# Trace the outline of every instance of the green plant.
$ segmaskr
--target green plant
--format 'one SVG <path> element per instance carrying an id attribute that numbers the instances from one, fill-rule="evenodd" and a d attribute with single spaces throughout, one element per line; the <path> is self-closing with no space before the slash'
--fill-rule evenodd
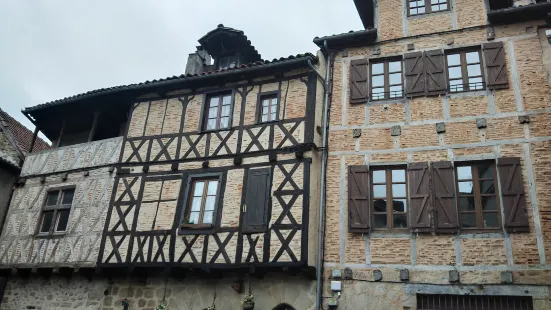
<path id="1" fill-rule="evenodd" d="M 123 307 L 123 309 L 128 309 L 130 304 L 130 301 L 126 298 L 124 298 L 120 300 L 121 304 Z"/>
<path id="2" fill-rule="evenodd" d="M 163 299 L 157 306 L 155 309 L 156 310 L 168 310 L 168 306 L 166 300 Z"/>
<path id="3" fill-rule="evenodd" d="M 183 222 L 181 223 L 184 224 L 194 224 L 194 222 L 189 220 L 190 219 L 184 218 Z"/>
<path id="4" fill-rule="evenodd" d="M 248 294 L 244 296 L 242 303 L 250 303 L 254 302 L 254 296 L 252 294 Z"/>

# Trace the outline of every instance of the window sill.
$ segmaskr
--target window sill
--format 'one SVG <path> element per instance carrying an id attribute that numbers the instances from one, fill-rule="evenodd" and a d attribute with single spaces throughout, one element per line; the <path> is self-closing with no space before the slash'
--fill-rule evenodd
<path id="1" fill-rule="evenodd" d="M 440 11 L 425 13 L 414 15 L 408 15 L 407 18 L 408 20 L 412 20 L 419 19 L 431 16 L 443 15 L 452 13 L 451 12 L 451 10 L 449 7 L 448 9 Z"/>
<path id="2" fill-rule="evenodd" d="M 182 224 L 179 229 L 178 232 L 179 235 L 191 235 L 206 234 L 214 234 L 215 232 L 214 225 L 206 224 Z"/>
<path id="3" fill-rule="evenodd" d="M 229 128 L 213 129 L 206 130 L 202 130 L 198 131 L 198 134 L 209 133 L 213 133 L 218 132 L 229 131 L 233 129 L 230 126 Z"/>
<path id="4" fill-rule="evenodd" d="M 56 238 L 60 238 L 65 236 L 66 235 L 66 231 L 62 231 L 64 232 L 45 233 L 41 233 L 35 234 L 34 238 L 39 239 Z"/>
<path id="5" fill-rule="evenodd" d="M 370 100 L 366 103 L 369 105 L 380 105 L 384 104 L 401 103 L 406 103 L 407 99 L 408 98 L 402 97 L 398 97 L 400 98 L 379 99 L 375 100 Z"/>

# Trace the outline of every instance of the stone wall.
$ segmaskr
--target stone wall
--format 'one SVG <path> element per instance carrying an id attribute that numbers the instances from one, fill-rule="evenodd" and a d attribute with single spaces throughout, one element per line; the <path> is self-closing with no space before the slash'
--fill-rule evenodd
<path id="1" fill-rule="evenodd" d="M 238 279 L 236 275 L 225 277 L 221 279 L 211 279 L 188 277 L 182 279 L 154 277 L 150 278 L 109 278 L 94 277 L 92 281 L 76 275 L 69 279 L 58 276 L 47 278 L 34 277 L 29 279 L 18 278 L 14 277 L 8 280 L 3 300 L 0 305 L 0 309 L 7 309 L 67 310 L 71 309 L 88 310 L 109 310 L 122 309 L 120 299 L 127 298 L 130 302 L 130 309 L 153 310 L 164 298 L 168 303 L 170 309 L 194 310 L 206 308 L 213 303 L 213 293 L 216 293 L 216 308 L 220 310 L 234 310 L 240 308 L 240 302 L 250 286 L 248 278 L 243 281 L 243 293 L 238 293 L 230 286 Z M 315 308 L 315 282 L 298 276 L 290 276 L 282 274 L 267 274 L 263 279 L 251 278 L 252 293 L 255 299 L 255 309 L 272 309 L 281 303 L 285 303 L 301 310 L 310 310 Z"/>
<path id="2" fill-rule="evenodd" d="M 16 179 L 16 174 L 10 166 L 9 169 L 4 165 L 0 164 L 0 219 L 4 219 L 5 213 L 7 212 L 14 184 Z"/>
<path id="3" fill-rule="evenodd" d="M 551 115 L 551 90 L 548 81 L 549 71 L 544 64 L 549 49 L 543 35 L 545 28 L 540 20 L 521 24 L 495 27 L 496 40 L 504 43 L 509 88 L 492 91 L 488 90 L 428 97 L 409 98 L 351 105 L 349 101 L 349 67 L 352 60 L 402 55 L 408 52 L 408 44 L 413 44 L 415 51 L 479 46 L 486 42 L 486 29 L 481 27 L 414 38 L 406 37 L 366 47 L 354 47 L 336 55 L 329 139 L 329 158 L 327 174 L 327 220 L 324 251 L 325 268 L 324 293 L 325 301 L 334 296 L 328 288 L 331 270 L 348 268 L 354 273 L 353 279 L 345 280 L 339 308 L 354 309 L 368 300 L 368 309 L 401 309 L 405 306 L 415 310 L 415 296 L 408 296 L 408 284 L 435 284 L 444 290 L 443 294 L 456 294 L 455 285 L 450 285 L 449 271 L 458 271 L 459 284 L 493 286 L 479 294 L 502 295 L 523 295 L 522 287 L 526 285 L 544 285 L 540 289 L 548 292 L 530 291 L 537 309 L 547 309 L 551 268 L 551 209 L 549 179 L 551 130 L 548 125 Z M 450 234 L 412 234 L 408 231 L 392 232 L 373 231 L 369 234 L 348 233 L 348 165 L 405 165 L 414 162 L 493 160 L 503 157 L 520 157 L 530 227 L 527 233 L 510 233 L 503 231 Z M 391 2 L 379 1 L 380 34 L 391 29 L 404 29 L 403 36 L 411 35 L 412 20 L 432 21 L 430 32 L 457 29 L 453 17 L 461 27 L 485 24 L 481 14 L 467 14 L 468 10 L 458 12 L 458 8 L 471 8 L 470 1 L 456 0 L 456 11 L 407 19 L 407 27 L 398 26 L 401 20 L 383 19 L 382 8 Z M 409 280 L 400 280 L 399 270 L 409 269 Z M 452 16 L 451 29 L 448 22 L 433 22 L 444 16 Z M 475 121 L 483 117 L 488 125 L 479 129 Z M 382 270 L 382 279 L 374 280 L 372 270 Z M 513 286 L 502 286 L 505 276 L 510 275 Z M 436 133 L 437 123 L 444 123 L 445 133 Z M 401 134 L 391 135 L 392 126 L 400 126 Z M 528 116 L 529 123 L 519 122 L 519 116 Z M 361 130 L 361 136 L 354 139 L 353 130 Z M 425 293 L 438 294 L 438 289 L 427 289 Z M 430 29 L 422 24 L 418 29 Z"/>

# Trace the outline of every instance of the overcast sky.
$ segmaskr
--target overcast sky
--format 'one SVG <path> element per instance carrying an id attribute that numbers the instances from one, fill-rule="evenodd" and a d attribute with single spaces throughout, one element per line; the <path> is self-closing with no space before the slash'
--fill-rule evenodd
<path id="1" fill-rule="evenodd" d="M 24 108 L 99 88 L 126 84 L 175 75 L 183 73 L 188 54 L 195 51 L 198 39 L 221 23 L 228 27 L 242 29 L 265 60 L 306 52 L 316 53 L 317 47 L 311 41 L 315 37 L 363 29 L 352 0 L 198 0 L 100 0 L 88 1 L 58 0 L 0 0 L 0 107 L 30 128 L 32 124 L 19 112 Z"/>

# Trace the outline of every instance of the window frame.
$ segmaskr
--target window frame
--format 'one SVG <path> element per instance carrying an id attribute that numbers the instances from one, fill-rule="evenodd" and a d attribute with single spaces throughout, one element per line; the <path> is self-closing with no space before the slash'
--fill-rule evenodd
<path id="1" fill-rule="evenodd" d="M 421 16 L 429 14 L 443 12 L 450 11 L 451 9 L 451 5 L 450 0 L 445 0 L 447 7 L 445 10 L 432 11 L 432 9 L 431 0 L 425 0 L 425 4 L 424 9 L 425 7 L 425 12 L 423 13 L 411 14 L 410 10 L 412 9 L 411 4 L 414 1 L 406 0 L 407 2 L 407 16 L 410 17 Z M 418 8 L 420 7 L 416 7 L 414 8 Z"/>
<path id="2" fill-rule="evenodd" d="M 179 204 L 181 208 L 178 225 L 178 234 L 213 234 L 220 226 L 221 209 L 223 204 L 223 199 L 226 183 L 226 172 L 211 172 L 213 173 L 191 174 L 184 178 L 186 181 L 181 191 L 181 195 L 183 198 Z M 194 187 L 194 183 L 200 180 L 218 180 L 218 185 L 216 197 L 214 205 L 213 220 L 212 224 L 184 224 L 183 221 L 188 216 L 192 201 Z"/>
<path id="3" fill-rule="evenodd" d="M 458 220 L 458 229 L 470 231 L 500 231 L 503 229 L 502 216 L 502 210 L 499 187 L 499 183 L 497 167 L 495 160 L 478 160 L 476 161 L 464 161 L 454 162 L 455 190 Z M 480 194 L 480 182 L 488 179 L 479 177 L 477 167 L 483 163 L 490 163 L 493 167 L 493 179 L 495 192 L 494 194 L 496 201 L 496 210 L 487 212 L 488 213 L 497 213 L 497 220 L 498 222 L 496 227 L 484 227 L 483 220 L 482 195 L 493 196 L 486 194 Z M 472 197 L 474 198 L 475 206 L 474 214 L 476 215 L 476 227 L 463 227 L 462 222 L 463 213 L 473 213 L 473 211 L 463 212 L 461 209 L 460 201 L 461 197 L 466 197 L 460 195 L 459 186 L 459 181 L 472 181 L 474 190 Z M 465 179 L 459 180 L 459 175 L 457 169 L 459 167 L 464 167 L 469 165 L 471 168 L 471 179 Z"/>
<path id="4" fill-rule="evenodd" d="M 397 57 L 382 58 L 371 60 L 369 60 L 369 73 L 368 77 L 369 81 L 369 90 L 368 90 L 370 102 L 376 102 L 386 100 L 397 100 L 405 98 L 404 67 L 404 61 L 403 56 L 395 56 Z M 400 61 L 401 67 L 401 79 L 402 95 L 398 97 L 390 97 L 390 74 L 389 63 Z M 380 98 L 376 99 L 373 98 L 373 65 L 379 64 L 383 64 L 384 89 L 384 98 Z M 382 74 L 376 74 L 376 76 L 380 76 Z M 391 86 L 395 86 L 398 84 L 394 84 Z"/>
<path id="5" fill-rule="evenodd" d="M 39 220 L 37 221 L 37 225 L 35 233 L 35 237 L 44 237 L 61 236 L 66 234 L 69 227 L 71 212 L 74 200 L 76 193 L 76 185 L 71 185 L 69 186 L 55 187 L 49 188 L 46 192 L 40 212 Z M 69 213 L 65 230 L 61 231 L 57 231 L 56 228 L 59 222 L 59 217 L 60 211 L 68 211 Z M 53 212 L 53 217 L 52 217 L 49 229 L 47 232 L 42 232 L 41 229 L 43 224 L 45 212 Z M 55 205 L 47 206 L 48 198 L 48 193 L 58 192 L 58 196 Z M 66 191 L 70 191 L 73 190 L 73 197 L 70 204 L 62 204 L 63 199 Z"/>
<path id="6" fill-rule="evenodd" d="M 201 118 L 198 131 L 201 133 L 206 132 L 212 132 L 229 130 L 232 128 L 233 120 L 233 116 L 235 100 L 235 88 L 227 88 L 209 92 L 203 93 L 203 100 L 201 112 Z M 210 106 L 210 99 L 213 97 L 220 97 L 218 107 L 217 124 L 217 128 L 213 129 L 207 129 L 208 122 L 208 118 Z M 220 128 L 219 126 L 221 119 L 221 103 L 224 96 L 229 94 L 230 98 L 230 111 L 228 123 L 228 127 Z"/>
<path id="7" fill-rule="evenodd" d="M 456 49 L 450 49 L 444 50 L 445 71 L 446 77 L 447 94 L 451 94 L 467 92 L 478 91 L 483 91 L 487 89 L 485 73 L 485 66 L 481 46 L 471 46 L 473 47 L 468 47 Z M 480 77 L 482 81 L 482 88 L 478 89 L 470 89 L 469 82 L 468 83 L 469 78 L 467 69 L 468 65 L 466 59 L 466 54 L 472 52 L 478 52 L 479 56 L 479 62 L 481 74 Z M 460 65 L 462 77 L 463 86 L 463 90 L 459 91 L 452 91 L 451 88 L 449 72 L 448 55 L 459 54 L 460 56 Z"/>
<path id="8" fill-rule="evenodd" d="M 397 165 L 395 166 L 370 166 L 369 169 L 369 203 L 371 223 L 372 230 L 377 231 L 409 231 L 410 227 L 409 213 L 410 205 L 409 199 L 408 176 L 407 166 L 403 165 Z M 385 195 L 386 203 L 387 228 L 377 228 L 375 225 L 375 196 L 374 185 L 382 185 L 382 183 L 374 183 L 373 178 L 373 171 L 385 171 L 385 175 L 386 197 Z M 406 212 L 399 212 L 395 214 L 403 214 L 406 216 L 407 226 L 403 228 L 394 228 L 393 217 L 394 213 L 392 204 L 393 198 L 406 200 Z M 392 197 L 392 184 L 405 184 L 405 198 L 401 197 Z M 403 170 L 405 174 L 405 182 L 392 182 L 392 170 Z"/>
<path id="9" fill-rule="evenodd" d="M 276 122 L 280 120 L 279 113 L 280 115 L 280 90 L 275 90 L 277 91 L 262 92 L 258 94 L 257 99 L 257 104 L 256 123 L 259 124 L 267 123 Z M 275 97 L 276 103 L 276 118 L 272 120 L 262 121 L 263 111 L 263 107 L 262 103 L 265 98 L 269 98 L 274 99 Z"/>

